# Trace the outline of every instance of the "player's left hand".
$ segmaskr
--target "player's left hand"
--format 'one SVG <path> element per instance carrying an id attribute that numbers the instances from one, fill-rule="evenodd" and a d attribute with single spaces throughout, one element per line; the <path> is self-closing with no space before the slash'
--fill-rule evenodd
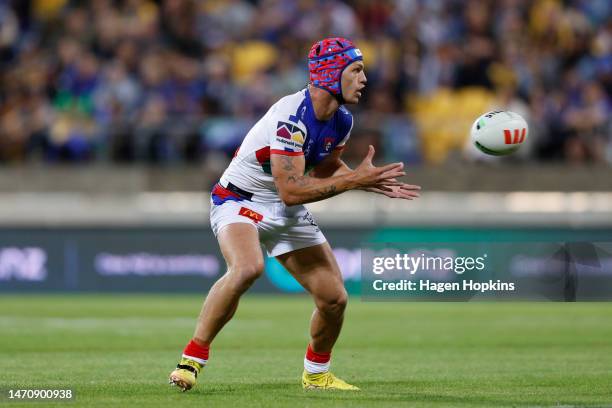
<path id="1" fill-rule="evenodd" d="M 386 183 L 377 185 L 373 187 L 365 188 L 364 187 L 364 191 L 366 191 L 384 195 L 390 198 L 398 198 L 402 199 L 411 200 L 418 198 L 420 194 L 421 187 L 417 185 L 413 185 L 397 181 L 396 179 L 392 179 L 387 181 Z"/>

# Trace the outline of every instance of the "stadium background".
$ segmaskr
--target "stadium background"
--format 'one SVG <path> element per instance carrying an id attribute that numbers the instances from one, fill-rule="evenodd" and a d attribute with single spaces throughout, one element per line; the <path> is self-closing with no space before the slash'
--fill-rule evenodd
<path id="1" fill-rule="evenodd" d="M 91 349 L 110 353 L 98 362 L 106 371 L 99 383 L 85 379 L 74 383 L 88 404 L 125 402 L 155 404 L 170 403 L 157 388 L 192 329 L 202 295 L 223 272 L 223 264 L 208 224 L 208 191 L 224 169 L 248 128 L 279 98 L 307 85 L 306 52 L 314 40 L 333 34 L 352 38 L 364 53 L 368 83 L 362 104 L 349 107 L 357 119 L 345 157 L 354 166 L 373 143 L 379 161 L 406 161 L 409 181 L 424 186 L 420 200 L 402 203 L 352 192 L 310 207 L 335 249 L 351 293 L 359 293 L 360 247 L 367 241 L 461 242 L 470 241 L 609 241 L 612 236 L 612 18 L 612 3 L 606 0 L 506 0 L 502 1 L 336 0 L 206 0 L 126 1 L 0 0 L 0 322 L 0 353 L 5 374 L 46 357 L 52 361 L 39 378 L 0 375 L 0 386 L 71 385 L 74 360 Z M 342 346 L 352 355 L 367 349 L 381 357 L 374 364 L 387 378 L 365 375 L 380 401 L 480 405 L 606 404 L 612 401 L 610 382 L 609 305 L 599 304 L 576 309 L 526 304 L 512 306 L 372 305 L 355 298 Z M 260 405 L 271 403 L 263 393 L 278 377 L 290 384 L 293 372 L 269 373 L 234 356 L 254 357 L 237 340 L 247 335 L 257 344 L 280 341 L 282 352 L 265 360 L 277 364 L 301 353 L 304 338 L 276 340 L 259 328 L 287 336 L 284 326 L 303 331 L 310 306 L 306 298 L 292 293 L 300 288 L 270 259 L 265 274 L 251 291 L 276 294 L 249 296 L 221 342 L 219 355 L 261 378 L 261 385 L 218 365 L 212 377 L 212 400 L 224 405 L 232 392 L 258 395 Z M 492 109 L 509 109 L 524 115 L 530 126 L 529 141 L 517 154 L 504 158 L 484 157 L 467 144 L 468 127 L 478 115 Z M 132 337 L 154 349 L 158 361 L 142 385 L 148 398 L 128 384 L 116 400 L 107 390 L 132 347 L 122 326 L 129 321 Z M 423 351 L 423 355 L 408 353 L 395 335 Z M 303 315 L 299 325 L 278 312 L 282 310 Z M 398 355 L 412 361 L 401 369 L 392 365 Z M 33 338 L 36 325 L 42 327 L 43 348 Z M 121 295 L 116 292 L 158 292 L 147 297 Z M 415 382 L 425 390 L 407 394 L 396 390 L 415 387 Z M 485 387 L 483 392 L 470 400 L 471 386 Z M 296 404 L 330 404 L 323 397 Z M 506 364 L 508 378 L 490 367 Z M 381 342 L 364 343 L 376 329 Z M 517 358 L 505 364 L 496 360 L 499 354 Z M 338 363 L 353 374 L 359 365 Z M 434 358 L 444 347 L 444 362 Z M 462 382 L 448 378 L 461 372 Z M 358 402 L 373 405 L 374 397 Z M 174 329 L 164 340 L 165 327 Z M 288 403 L 287 394 L 275 403 Z"/>
<path id="2" fill-rule="evenodd" d="M 343 258 L 347 279 L 359 276 L 358 246 L 389 229 L 404 228 L 394 236 L 400 240 L 419 241 L 417 227 L 430 230 L 429 241 L 467 239 L 449 229 L 465 227 L 476 240 L 484 228 L 501 239 L 599 240 L 608 236 L 611 221 L 612 93 L 612 7 L 608 1 L 351 1 L 112 1 L 0 1 L 0 163 L 0 222 L 0 268 L 1 290 L 59 290 L 206 289 L 222 269 L 215 244 L 207 226 L 208 192 L 227 164 L 249 127 L 280 97 L 302 88 L 307 82 L 305 54 L 314 40 L 332 33 L 354 39 L 364 53 L 369 86 L 361 104 L 351 107 L 357 119 L 345 157 L 349 163 L 358 164 L 370 143 L 376 147 L 379 161 L 405 161 L 411 182 L 424 186 L 423 198 L 413 203 L 402 203 L 354 194 L 310 206 Z M 523 115 L 530 125 L 529 141 L 518 153 L 506 158 L 485 157 L 467 144 L 468 129 L 475 117 L 490 109 L 510 109 Z M 518 230 L 511 238 L 502 238 L 507 228 Z M 123 283 L 133 279 L 140 283 L 133 286 Z"/>

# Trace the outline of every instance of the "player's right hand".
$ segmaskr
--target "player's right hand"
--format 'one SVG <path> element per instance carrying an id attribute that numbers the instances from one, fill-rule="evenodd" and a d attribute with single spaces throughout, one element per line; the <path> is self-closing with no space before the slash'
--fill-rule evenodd
<path id="1" fill-rule="evenodd" d="M 375 152 L 373 145 L 369 145 L 369 149 L 367 154 L 361 163 L 354 170 L 352 174 L 356 189 L 363 189 L 371 187 L 377 187 L 382 185 L 395 186 L 402 184 L 397 181 L 396 178 L 407 174 L 403 171 L 404 164 L 400 162 L 388 164 L 380 167 L 374 166 L 372 162 Z"/>

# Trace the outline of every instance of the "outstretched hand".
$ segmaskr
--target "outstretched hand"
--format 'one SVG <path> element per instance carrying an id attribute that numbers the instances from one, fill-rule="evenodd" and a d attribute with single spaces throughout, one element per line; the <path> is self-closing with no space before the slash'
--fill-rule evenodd
<path id="1" fill-rule="evenodd" d="M 407 174 L 403 170 L 404 165 L 401 162 L 393 163 L 380 167 L 376 167 L 371 163 L 375 152 L 374 147 L 370 145 L 367 155 L 358 167 L 354 171 L 357 176 L 358 188 L 362 190 L 384 195 L 391 198 L 397 198 L 411 200 L 419 197 L 420 186 L 403 183 L 396 179 Z"/>
<path id="2" fill-rule="evenodd" d="M 377 187 L 371 187 L 363 189 L 365 191 L 371 192 L 384 195 L 390 198 L 398 198 L 402 199 L 411 200 L 418 198 L 420 195 L 420 186 L 403 183 L 400 182 L 396 185 L 381 185 Z"/>

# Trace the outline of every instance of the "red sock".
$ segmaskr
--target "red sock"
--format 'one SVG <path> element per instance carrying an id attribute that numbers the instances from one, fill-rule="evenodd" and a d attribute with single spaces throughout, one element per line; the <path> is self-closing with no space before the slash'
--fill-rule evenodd
<path id="1" fill-rule="evenodd" d="M 307 372 L 312 374 L 317 373 L 323 373 L 329 371 L 330 362 L 331 356 L 331 352 L 323 353 L 314 352 L 310 344 L 308 345 L 304 361 L 304 367 Z"/>
<path id="2" fill-rule="evenodd" d="M 193 339 L 192 339 L 183 350 L 183 357 L 189 358 L 202 364 L 206 364 L 209 356 L 209 345 L 202 345 L 198 343 Z"/>

